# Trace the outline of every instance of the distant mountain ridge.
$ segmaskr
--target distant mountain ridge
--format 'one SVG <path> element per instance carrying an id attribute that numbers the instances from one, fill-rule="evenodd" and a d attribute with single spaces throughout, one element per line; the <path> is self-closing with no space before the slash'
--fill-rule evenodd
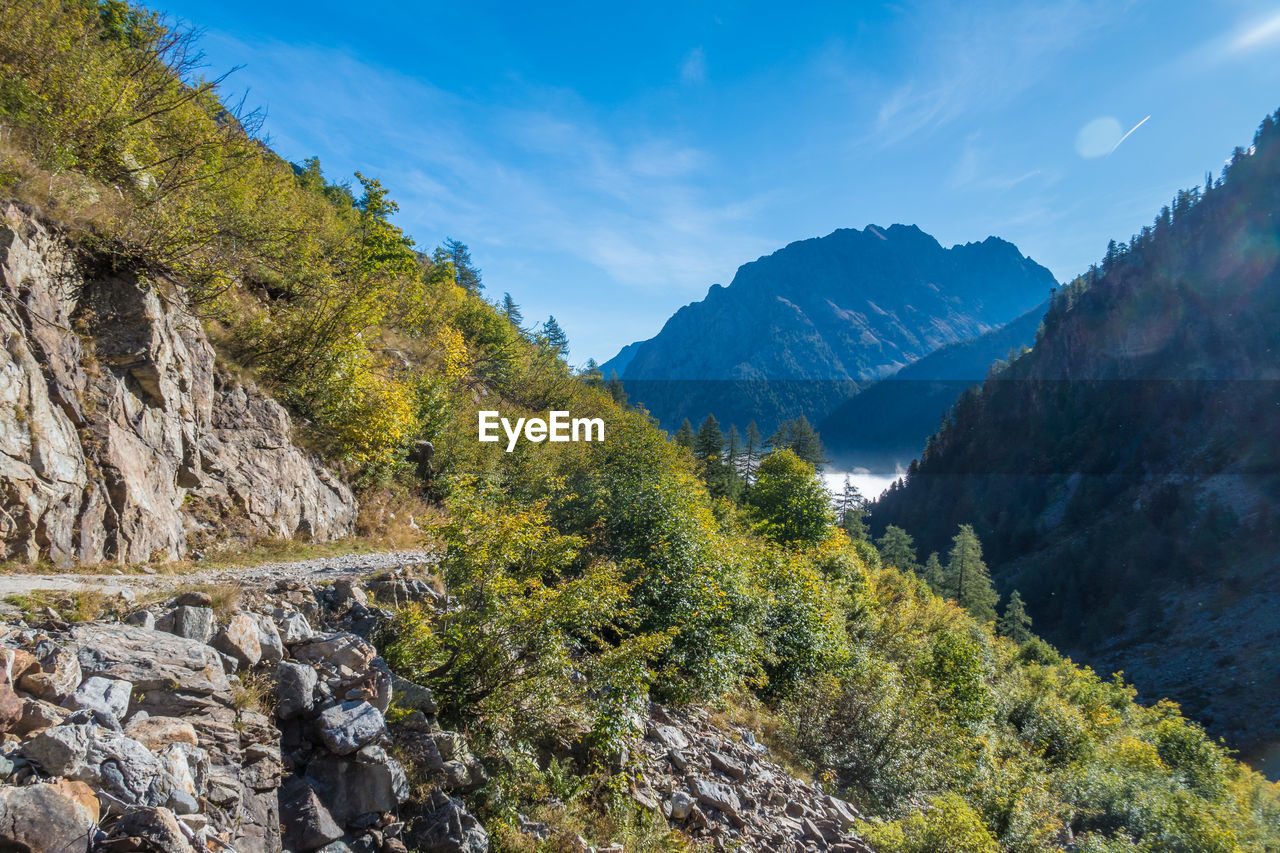
<path id="1" fill-rule="evenodd" d="M 729 286 L 713 285 L 705 298 L 677 310 L 655 337 L 628 346 L 601 367 L 606 378 L 615 372 L 625 383 L 632 400 L 642 404 L 669 429 L 686 417 L 696 421 L 713 412 L 724 423 L 755 419 L 763 429 L 801 413 L 816 421 L 861 386 L 891 373 L 945 345 L 971 338 L 1003 325 L 1042 301 L 1056 282 L 1048 270 L 1023 255 L 1013 244 L 997 238 L 945 248 L 915 225 L 867 226 L 864 230 L 840 229 L 824 237 L 799 241 L 739 268 Z"/>
<path id="2" fill-rule="evenodd" d="M 965 389 L 983 380 L 998 362 L 1034 343 L 1048 304 L 1047 300 L 1006 324 L 974 338 L 946 345 L 862 390 L 832 411 L 817 427 L 836 468 L 864 468 L 876 473 L 891 473 L 919 456 L 929 436 L 936 430 L 943 415 Z"/>

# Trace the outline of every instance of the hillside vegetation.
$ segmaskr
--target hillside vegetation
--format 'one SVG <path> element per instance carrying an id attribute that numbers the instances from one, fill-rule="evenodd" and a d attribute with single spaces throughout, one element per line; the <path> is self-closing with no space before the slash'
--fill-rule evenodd
<path id="1" fill-rule="evenodd" d="M 1087 660 L 1124 667 L 1148 695 L 1172 694 L 1236 746 L 1257 757 L 1280 737 L 1274 706 L 1280 692 L 1275 645 L 1276 503 L 1280 496 L 1280 461 L 1272 437 L 1280 433 L 1276 406 L 1280 351 L 1275 322 L 1280 313 L 1280 121 L 1272 115 L 1263 122 L 1250 149 L 1237 148 L 1220 177 L 1208 176 L 1204 187 L 1183 192 L 1126 246 L 1112 243 L 1102 263 L 1055 294 L 1035 347 L 962 396 L 903 484 L 891 490 L 873 511 L 877 526 L 893 524 L 914 534 L 923 553 L 943 549 L 956 523 L 972 523 L 986 545 L 998 586 L 1019 589 L 1044 635 Z"/>
<path id="2" fill-rule="evenodd" d="M 742 506 L 709 496 L 693 454 L 670 440 L 645 413 L 623 407 L 601 383 L 570 372 L 554 324 L 523 332 L 514 303 L 499 308 L 483 300 L 479 276 L 457 243 L 423 255 L 391 221 L 396 208 L 378 179 L 357 175 L 357 189 L 325 178 L 315 160 L 291 167 L 254 137 L 252 117 L 221 101 L 217 85 L 195 77 L 194 46 L 144 10 L 117 2 L 20 0 L 5 3 L 0 21 L 0 119 L 5 127 L 0 189 L 60 225 L 83 248 L 86 263 L 128 265 L 153 286 L 175 287 L 198 306 L 227 367 L 257 378 L 306 422 L 304 439 L 361 485 L 366 504 L 420 513 L 423 503 L 442 506 L 443 577 L 459 606 L 437 612 L 406 607 L 381 645 L 391 666 L 436 690 L 444 720 L 465 727 L 480 746 L 490 778 L 473 803 L 501 850 L 533 850 L 536 843 L 516 831 L 517 814 L 534 812 L 587 834 L 606 824 L 635 850 L 689 849 L 628 800 L 625 744 L 647 699 L 713 706 L 759 723 L 775 750 L 876 817 L 858 830 L 882 851 L 1259 851 L 1280 849 L 1280 793 L 1167 704 L 1139 706 L 1130 687 L 1076 666 L 1034 636 L 1015 643 L 883 560 L 871 544 L 836 527 L 828 506 L 810 501 L 818 484 L 812 465 L 783 449 L 749 473 Z M 513 452 L 476 441 L 476 411 L 500 407 L 509 418 L 560 408 L 607 422 L 603 443 L 519 444 Z"/>

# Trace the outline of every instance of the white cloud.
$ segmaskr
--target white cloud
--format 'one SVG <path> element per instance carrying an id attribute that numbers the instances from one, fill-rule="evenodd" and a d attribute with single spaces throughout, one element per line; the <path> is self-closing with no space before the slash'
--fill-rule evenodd
<path id="1" fill-rule="evenodd" d="M 700 46 L 687 53 L 680 66 L 680 72 L 682 81 L 688 84 L 700 84 L 706 81 L 706 65 L 704 49 Z"/>

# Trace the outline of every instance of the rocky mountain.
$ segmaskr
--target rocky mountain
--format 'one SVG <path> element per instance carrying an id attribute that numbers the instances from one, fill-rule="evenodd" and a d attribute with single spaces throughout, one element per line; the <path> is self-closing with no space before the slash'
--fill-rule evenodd
<path id="1" fill-rule="evenodd" d="M 885 229 L 871 224 L 862 230 L 840 229 L 825 237 L 800 241 L 739 268 L 729 287 L 713 285 L 704 300 L 680 308 L 654 338 L 631 345 L 601 367 L 605 378 L 617 372 L 633 401 L 643 404 L 665 427 L 674 428 L 685 416 L 696 423 L 711 411 L 723 422 L 743 424 L 754 418 L 767 433 L 778 421 L 803 414 L 815 422 L 862 385 L 881 378 L 947 344 L 971 338 L 1003 325 L 1042 301 L 1055 283 L 1052 274 L 998 238 L 946 248 L 916 226 L 894 225 Z"/>
<path id="2" fill-rule="evenodd" d="M 29 213 L 12 204 L 4 207 L 0 235 L 0 395 L 0 558 L 58 563 L 176 559 L 213 539 L 245 535 L 331 539 L 351 533 L 356 514 L 356 501 L 347 485 L 293 444 L 290 416 L 273 400 L 217 368 L 214 351 L 178 287 L 163 281 L 149 287 L 132 270 L 114 269 L 94 255 L 79 252 Z"/>
<path id="3" fill-rule="evenodd" d="M 486 853 L 491 835 L 464 803 L 489 780 L 485 757 L 474 754 L 467 734 L 442 728 L 433 691 L 396 674 L 376 646 L 395 606 L 446 608 L 451 601 L 422 553 L 280 565 L 220 575 L 224 582 L 206 586 L 151 578 L 113 579 L 113 594 L 98 620 L 73 624 L 48 605 L 21 612 L 5 604 L 0 626 L 0 847 L 22 851 L 188 853 L 195 851 L 369 853 Z M 853 806 L 785 773 L 747 728 L 717 725 L 700 709 L 669 710 L 655 704 L 635 719 L 631 742 L 639 771 L 628 792 L 638 807 L 703 842 L 740 849 L 870 853 L 852 830 L 863 815 Z M 517 815 L 516 824 L 529 848 L 552 839 L 549 825 Z M 579 838 L 554 838 L 556 844 L 587 853 L 622 853 L 621 842 L 594 848 Z"/>
<path id="4" fill-rule="evenodd" d="M 1045 302 L 999 328 L 968 340 L 946 345 L 855 394 L 830 413 L 817 427 L 836 469 L 864 468 L 876 473 L 892 473 L 916 458 L 948 409 L 966 388 L 982 381 L 997 363 L 1033 344 L 1047 306 Z"/>
<path id="5" fill-rule="evenodd" d="M 908 478 L 879 502 L 872 515 L 878 528 L 893 523 L 914 534 L 923 552 L 946 549 L 958 523 L 972 523 L 981 537 L 1000 588 L 1020 590 L 1040 631 L 1066 651 L 1106 671 L 1122 667 L 1148 698 L 1166 694 L 1255 762 L 1275 761 L 1274 744 L 1280 741 L 1280 658 L 1275 545 L 1280 504 L 1280 407 L 1280 116 L 1266 119 L 1251 149 L 1237 149 L 1221 181 L 1184 193 L 1127 246 L 1111 245 L 1102 264 L 1053 297 L 1037 346 L 961 399 Z"/>

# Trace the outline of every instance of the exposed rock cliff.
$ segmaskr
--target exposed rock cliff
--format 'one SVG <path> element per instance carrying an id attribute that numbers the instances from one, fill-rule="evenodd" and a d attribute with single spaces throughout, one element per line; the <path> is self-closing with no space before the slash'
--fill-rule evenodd
<path id="1" fill-rule="evenodd" d="M 58 235 L 16 206 L 7 206 L 0 227 L 0 551 L 0 558 L 49 559 L 56 563 L 142 560 L 181 557 L 232 518 L 259 535 L 334 538 L 351 532 L 357 506 L 349 488 L 291 443 L 291 420 L 277 402 L 217 371 L 213 350 L 176 287 L 149 286 L 131 272 L 98 268 L 76 255 Z"/>

